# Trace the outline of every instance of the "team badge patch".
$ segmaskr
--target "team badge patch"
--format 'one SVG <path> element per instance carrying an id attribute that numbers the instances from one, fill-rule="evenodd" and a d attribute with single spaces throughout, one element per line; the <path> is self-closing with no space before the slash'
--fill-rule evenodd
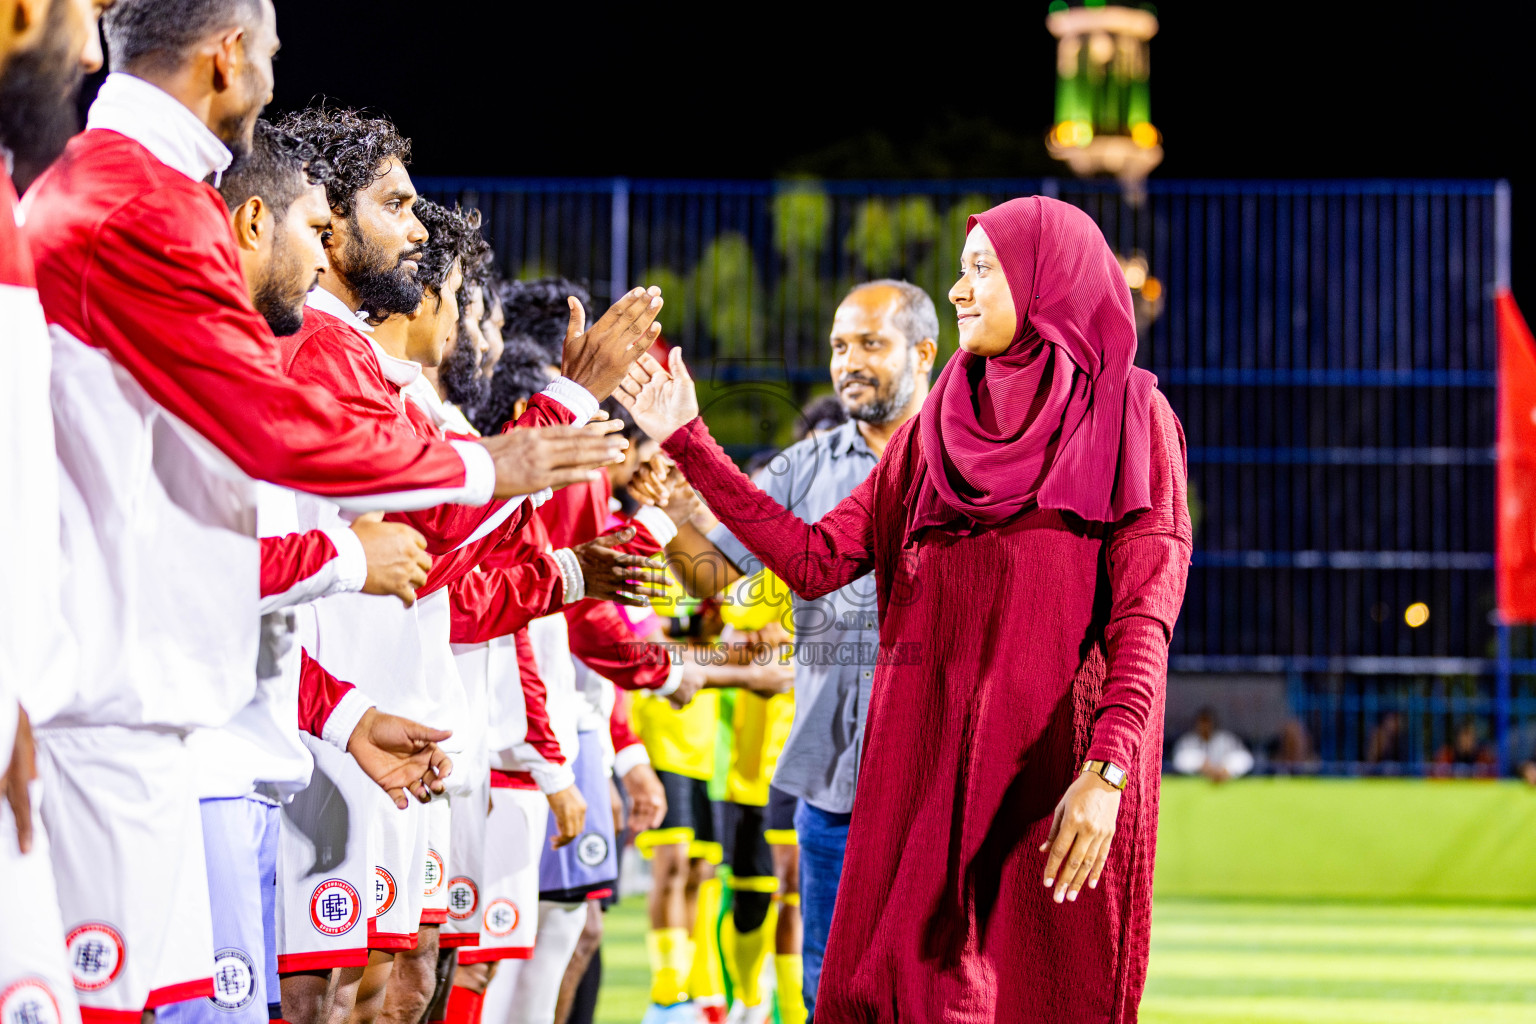
<path id="1" fill-rule="evenodd" d="M 456 921 L 463 921 L 472 918 L 478 907 L 478 891 L 474 882 L 467 877 L 458 876 L 449 880 L 447 895 L 447 913 L 449 918 Z"/>
<path id="2" fill-rule="evenodd" d="M 17 980 L 0 992 L 0 1024 L 61 1024 L 62 1016 L 56 999 L 46 981 L 36 977 L 28 977 Z"/>
<path id="3" fill-rule="evenodd" d="M 511 934 L 516 928 L 521 917 L 515 903 L 505 898 L 497 898 L 488 904 L 484 916 L 485 930 L 491 935 L 501 939 Z"/>
<path id="4" fill-rule="evenodd" d="M 361 909 L 361 900 L 355 888 L 343 879 L 333 878 L 320 882 L 312 893 L 310 911 L 312 925 L 323 934 L 334 936 L 346 933 L 359 921 Z"/>
<path id="5" fill-rule="evenodd" d="M 218 950 L 215 955 L 213 978 L 214 995 L 209 999 L 219 1010 L 233 1012 L 245 1008 L 254 1000 L 256 994 L 254 962 L 243 950 L 231 947 Z"/>
<path id="6" fill-rule="evenodd" d="M 579 861 L 590 869 L 601 865 L 608 857 L 609 846 L 608 842 L 604 836 L 595 832 L 589 832 L 578 839 L 576 847 L 576 854 Z"/>
<path id="7" fill-rule="evenodd" d="M 375 866 L 375 892 L 376 900 L 374 916 L 381 916 L 388 912 L 393 905 L 397 894 L 397 887 L 392 875 L 388 870 L 381 866 Z"/>
<path id="8" fill-rule="evenodd" d="M 429 847 L 426 852 L 424 868 L 424 883 L 423 896 L 432 897 L 442 891 L 445 877 L 445 866 L 443 858 L 437 851 Z"/>
<path id="9" fill-rule="evenodd" d="M 66 937 L 66 948 L 74 984 L 79 991 L 92 992 L 104 989 L 115 981 L 121 972 L 126 956 L 125 944 L 121 933 L 112 926 L 98 922 L 87 922 L 72 929 Z"/>

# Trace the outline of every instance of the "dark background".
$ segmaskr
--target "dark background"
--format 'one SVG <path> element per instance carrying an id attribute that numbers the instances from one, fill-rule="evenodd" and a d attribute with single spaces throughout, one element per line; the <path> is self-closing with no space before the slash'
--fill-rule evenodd
<path id="1" fill-rule="evenodd" d="M 1043 25 L 1047 4 L 935 5 L 901 13 L 754 5 L 680 9 L 663 6 L 515 5 L 496 0 L 439 0 L 434 4 L 373 0 L 277 0 L 281 41 L 274 109 L 293 109 L 321 96 L 387 113 L 415 140 L 414 171 L 423 174 L 764 178 L 802 171 L 829 177 L 999 177 L 1067 173 L 1044 151 L 1043 136 L 1052 121 L 1055 42 Z M 1536 18 L 1526 4 L 1351 4 L 1217 5 L 1167 2 L 1159 7 L 1161 30 L 1152 43 L 1152 115 L 1166 142 L 1160 177 L 1324 178 L 1405 177 L 1508 178 L 1513 185 L 1516 291 L 1535 307 L 1533 273 L 1520 244 L 1536 228 L 1529 170 Z"/>

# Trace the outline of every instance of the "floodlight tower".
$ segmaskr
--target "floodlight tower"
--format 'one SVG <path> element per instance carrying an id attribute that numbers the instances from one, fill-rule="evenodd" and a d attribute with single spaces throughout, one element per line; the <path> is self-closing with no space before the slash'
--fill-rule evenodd
<path id="1" fill-rule="evenodd" d="M 1150 41 L 1159 28 L 1152 4 L 1133 7 L 1108 4 L 1101 0 L 1088 0 L 1081 6 L 1072 6 L 1063 0 L 1053 0 L 1045 24 L 1058 41 L 1056 115 L 1046 143 L 1052 156 L 1065 162 L 1080 178 L 1108 173 L 1119 179 L 1132 197 L 1139 195 L 1144 178 L 1162 161 L 1161 135 L 1151 122 L 1149 93 Z"/>

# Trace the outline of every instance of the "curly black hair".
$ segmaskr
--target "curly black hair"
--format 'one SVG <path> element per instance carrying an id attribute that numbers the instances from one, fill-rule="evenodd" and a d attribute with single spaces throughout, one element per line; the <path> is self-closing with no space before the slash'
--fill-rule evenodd
<path id="1" fill-rule="evenodd" d="M 418 264 L 417 281 L 433 293 L 441 305 L 441 289 L 450 275 L 455 262 L 459 263 L 467 284 L 472 260 L 477 258 L 481 237 L 479 233 L 480 215 L 478 210 L 449 209 L 431 200 L 421 199 L 412 208 L 430 236 L 422 246 Z"/>
<path id="2" fill-rule="evenodd" d="M 561 366 L 563 345 L 570 314 L 566 297 L 575 295 L 584 307 L 589 325 L 593 317 L 592 299 L 586 287 L 562 277 L 547 277 L 528 281 L 507 281 L 501 291 L 505 324 L 503 331 L 509 345 L 514 338 L 525 338 L 536 343 L 545 354 L 547 364 Z"/>
<path id="3" fill-rule="evenodd" d="M 516 403 L 530 398 L 544 389 L 550 381 L 546 356 L 542 348 L 525 338 L 508 338 L 501 358 L 492 377 L 489 395 L 473 412 L 473 423 L 483 435 L 500 434 L 512 418 Z"/>
<path id="4" fill-rule="evenodd" d="M 359 110 L 320 105 L 289 113 L 276 124 L 279 129 L 306 141 L 318 149 L 333 168 L 333 176 L 326 183 L 328 198 L 333 210 L 341 216 L 349 216 L 353 213 L 356 195 L 381 177 L 383 167 L 390 158 L 396 158 L 404 165 L 409 165 L 411 144 L 388 119 L 369 115 Z"/>
<path id="5" fill-rule="evenodd" d="M 501 302 L 501 295 L 505 284 L 496 261 L 495 253 L 488 242 L 477 274 L 477 280 L 484 290 L 486 303 L 485 318 L 489 319 L 492 314 L 492 307 Z"/>
<path id="6" fill-rule="evenodd" d="M 252 197 L 260 197 L 280 222 L 290 206 L 307 187 L 328 182 L 333 173 L 329 162 L 309 143 L 279 130 L 266 120 L 258 120 L 255 125 L 251 149 L 240 157 L 221 177 L 218 190 L 231 212 Z"/>
<path id="7" fill-rule="evenodd" d="M 483 236 L 477 236 L 471 252 L 466 253 L 463 264 L 464 280 L 464 295 L 469 295 L 472 290 L 479 290 L 487 303 L 482 314 L 482 320 L 489 315 L 489 303 L 491 299 L 491 289 L 496 285 L 498 278 L 495 266 L 495 255 L 491 245 Z M 461 314 L 464 310 L 465 303 L 461 303 Z"/>

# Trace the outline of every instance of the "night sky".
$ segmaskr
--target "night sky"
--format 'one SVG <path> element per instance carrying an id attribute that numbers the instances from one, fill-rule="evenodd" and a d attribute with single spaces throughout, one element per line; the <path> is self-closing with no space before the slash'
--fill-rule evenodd
<path id="1" fill-rule="evenodd" d="M 835 177 L 984 177 L 1067 173 L 1045 155 L 1042 137 L 1052 117 L 1054 41 L 1043 25 L 1047 4 L 932 5 L 930 16 L 829 13 L 771 4 L 672 10 L 662 5 L 514 5 L 500 0 L 441 0 L 434 4 L 370 0 L 277 0 L 281 37 L 275 108 L 290 109 L 321 95 L 386 112 L 415 140 L 415 170 L 421 174 L 467 174 L 762 178 L 800 171 Z M 1519 256 L 1536 225 L 1530 157 L 1536 15 L 1525 4 L 1169 4 L 1160 6 L 1161 31 L 1152 44 L 1152 115 L 1166 142 L 1160 177 L 1326 178 L 1403 177 L 1509 178 L 1514 186 L 1516 284 L 1529 309 L 1536 305 L 1536 262 Z"/>

